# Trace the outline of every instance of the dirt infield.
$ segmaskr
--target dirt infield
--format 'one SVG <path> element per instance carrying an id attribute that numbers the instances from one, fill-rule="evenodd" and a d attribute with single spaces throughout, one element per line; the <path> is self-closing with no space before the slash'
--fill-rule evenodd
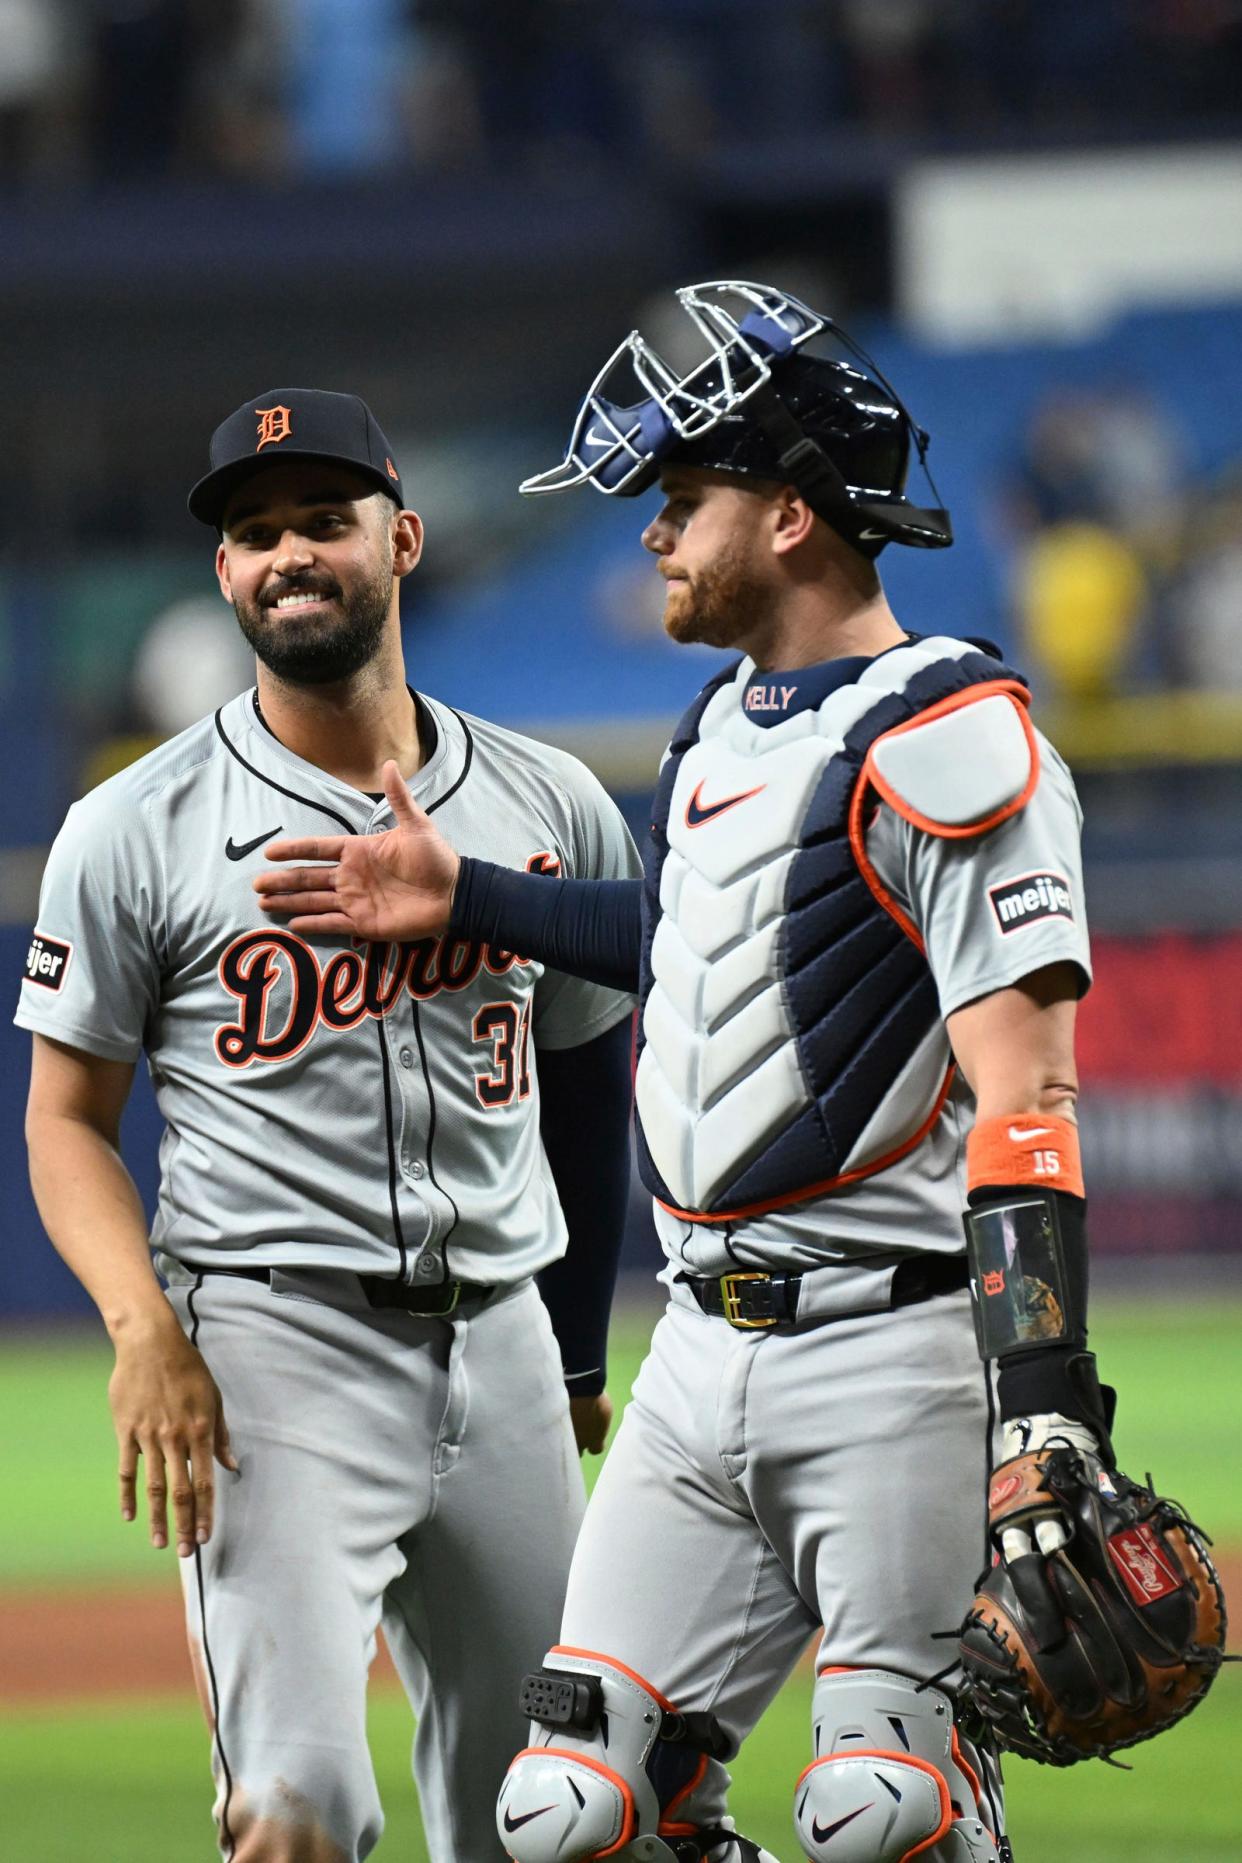
<path id="1" fill-rule="evenodd" d="M 193 1686 L 186 1648 L 180 1591 L 112 1588 L 96 1590 L 19 1590 L 0 1595 L 0 1709 L 27 1703 L 80 1702 L 107 1696 L 147 1697 L 169 1693 L 192 1696 Z M 1215 1550 L 1227 1597 L 1242 1602 L 1242 1546 Z M 400 1686 L 382 1642 L 371 1680 L 382 1688 Z"/>
<path id="2" fill-rule="evenodd" d="M 192 1697 L 194 1690 L 185 1637 L 182 1600 L 179 1590 L 114 1587 L 97 1590 L 17 1590 L 0 1595 L 0 1710 L 22 1703 L 80 1702 L 103 1696 L 147 1697 L 170 1693 Z M 371 1677 L 378 1685 L 400 1686 L 383 1644 Z"/>

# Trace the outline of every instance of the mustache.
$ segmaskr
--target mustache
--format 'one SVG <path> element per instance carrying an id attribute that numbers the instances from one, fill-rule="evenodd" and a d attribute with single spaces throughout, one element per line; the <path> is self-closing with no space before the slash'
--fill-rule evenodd
<path id="1" fill-rule="evenodd" d="M 299 576 L 281 580 L 265 589 L 259 598 L 259 607 L 271 608 L 284 596 L 296 594 L 312 594 L 317 596 L 334 597 L 340 594 L 340 588 L 333 580 L 306 576 Z"/>

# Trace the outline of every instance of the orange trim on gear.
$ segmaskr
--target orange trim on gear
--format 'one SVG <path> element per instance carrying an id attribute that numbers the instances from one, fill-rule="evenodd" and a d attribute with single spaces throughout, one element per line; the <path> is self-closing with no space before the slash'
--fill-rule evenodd
<path id="1" fill-rule="evenodd" d="M 553 1746 L 522 1749 L 510 1764 L 509 1771 L 521 1759 L 528 1756 L 541 1757 L 554 1756 L 592 1770 L 616 1786 L 620 1791 L 625 1809 L 624 1825 L 619 1838 L 605 1849 L 592 1853 L 591 1862 L 613 1855 L 627 1844 L 637 1833 L 637 1813 L 631 1788 L 622 1776 L 602 1762 L 578 1752 Z"/>
<path id="2" fill-rule="evenodd" d="M 992 1835 L 984 1810 L 981 1785 L 978 1776 L 961 1751 L 957 1729 L 955 1725 L 951 1732 L 951 1752 L 955 1763 L 969 1784 L 975 1801 L 976 1809 L 982 1822 Z"/>
<path id="3" fill-rule="evenodd" d="M 968 1135 L 966 1149 L 967 1185 L 969 1191 L 994 1186 L 1002 1189 L 1017 1186 L 1042 1191 L 1054 1189 L 1085 1199 L 1078 1128 L 1075 1123 L 1063 1116 L 1030 1111 L 980 1119 Z"/>
<path id="4" fill-rule="evenodd" d="M 555 1645 L 549 1652 L 549 1656 L 566 1655 L 602 1664 L 617 1671 L 636 1683 L 650 1695 L 666 1713 L 678 1713 L 677 1707 L 640 1674 L 619 1660 L 602 1653 L 570 1646 Z"/>
<path id="5" fill-rule="evenodd" d="M 926 1839 L 906 1852 L 896 1863 L 908 1863 L 937 1844 L 948 1831 L 953 1820 L 952 1807 L 947 1780 L 937 1767 L 910 1754 L 889 1750 L 861 1749 L 824 1756 L 811 1762 L 800 1775 L 795 1786 L 795 1794 L 807 1777 L 818 1768 L 838 1761 L 871 1758 L 890 1760 L 927 1773 L 936 1783 L 940 1800 L 941 1821 L 935 1831 Z"/>
<path id="6" fill-rule="evenodd" d="M 1003 693 L 1016 703 L 1032 753 L 1032 773 L 1021 795 L 992 816 L 963 828 L 943 829 L 892 801 L 892 806 L 917 825 L 946 837 L 978 835 L 1025 807 L 1038 781 L 1040 770 L 1038 748 L 1026 709 L 1031 698 L 1027 689 L 1015 680 L 994 680 L 952 695 L 878 738 L 869 751 L 855 785 L 848 813 L 848 836 L 859 871 L 874 897 L 924 957 L 926 945 L 913 921 L 885 887 L 866 851 L 863 815 L 872 786 L 888 801 L 892 800 L 872 763 L 875 744 L 981 699 Z M 871 1164 L 801 1188 L 783 1196 L 726 1211 L 707 1213 L 689 1211 L 657 1197 L 654 1201 L 675 1217 L 693 1224 L 725 1223 L 749 1218 L 839 1190 L 881 1172 L 908 1155 L 929 1135 L 946 1101 L 956 1070 L 951 1062 L 929 1117 L 909 1139 Z"/>
<path id="7" fill-rule="evenodd" d="M 684 1787 L 673 1796 L 664 1809 L 664 1815 L 658 1823 L 658 1835 L 693 1835 L 698 1827 L 691 1824 L 673 1821 L 670 1815 L 687 1800 L 702 1781 L 706 1773 L 709 1755 L 702 1753 L 694 1774 Z"/>
<path id="8" fill-rule="evenodd" d="M 866 851 L 865 839 L 866 829 L 862 819 L 871 785 L 867 761 L 856 782 L 851 798 L 848 816 L 848 835 L 854 858 L 865 883 L 877 901 L 921 953 L 925 956 L 925 943 L 909 915 L 897 903 L 880 878 Z"/>
<path id="9" fill-rule="evenodd" d="M 694 1224 L 710 1224 L 734 1221 L 788 1206 L 843 1188 L 877 1174 L 893 1165 L 917 1148 L 932 1130 L 945 1104 L 956 1072 L 956 1065 L 951 1062 L 929 1116 L 913 1135 L 893 1150 L 869 1164 L 829 1179 L 803 1187 L 780 1197 L 727 1211 L 707 1213 L 688 1211 L 656 1197 L 655 1202 L 679 1219 Z"/>
<path id="10" fill-rule="evenodd" d="M 882 734 L 871 746 L 864 762 L 862 776 L 896 812 L 921 830 L 946 839 L 970 838 L 987 832 L 1024 808 L 1030 800 L 1038 783 L 1041 769 L 1038 745 L 1029 716 L 1030 693 L 1016 681 L 997 680 L 985 683 L 955 694 L 922 712 L 917 717 Z M 875 765 L 875 751 L 880 744 L 968 705 L 998 695 L 1009 697 L 1018 713 L 1031 755 L 1031 769 L 1027 781 L 1019 795 L 989 815 L 963 825 L 940 824 L 916 810 L 894 791 Z"/>

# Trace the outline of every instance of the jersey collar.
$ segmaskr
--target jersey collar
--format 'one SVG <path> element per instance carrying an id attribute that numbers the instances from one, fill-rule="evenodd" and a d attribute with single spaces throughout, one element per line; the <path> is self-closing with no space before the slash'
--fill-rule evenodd
<path id="1" fill-rule="evenodd" d="M 304 796 L 313 806 L 325 806 L 360 832 L 392 818 L 386 799 L 379 802 L 290 750 L 272 732 L 257 709 L 257 689 L 252 689 L 229 702 L 219 714 L 225 737 L 239 752 L 255 774 L 287 793 Z M 459 717 L 449 708 L 421 694 L 415 695 L 421 718 L 428 713 L 434 728 L 434 742 L 429 757 L 410 782 L 411 794 L 427 810 L 457 784 L 466 766 L 469 740 Z"/>

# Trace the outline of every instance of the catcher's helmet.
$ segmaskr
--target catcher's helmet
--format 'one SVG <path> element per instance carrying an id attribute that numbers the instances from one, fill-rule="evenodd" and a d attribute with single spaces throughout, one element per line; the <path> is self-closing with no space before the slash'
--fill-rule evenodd
<path id="1" fill-rule="evenodd" d="M 523 482 L 523 494 L 559 491 L 585 482 L 610 495 L 633 496 L 653 485 L 665 463 L 682 463 L 795 485 L 813 509 L 856 549 L 873 556 L 890 540 L 927 549 L 952 543 L 950 516 L 942 507 L 918 508 L 904 494 L 912 441 L 923 469 L 928 439 L 871 359 L 834 322 L 776 288 L 739 281 L 716 281 L 678 289 L 677 299 L 708 343 L 707 358 L 685 373 L 678 373 L 634 330 L 608 359 L 583 400 L 562 465 Z M 805 353 L 802 346 L 825 332 L 863 367 Z"/>

